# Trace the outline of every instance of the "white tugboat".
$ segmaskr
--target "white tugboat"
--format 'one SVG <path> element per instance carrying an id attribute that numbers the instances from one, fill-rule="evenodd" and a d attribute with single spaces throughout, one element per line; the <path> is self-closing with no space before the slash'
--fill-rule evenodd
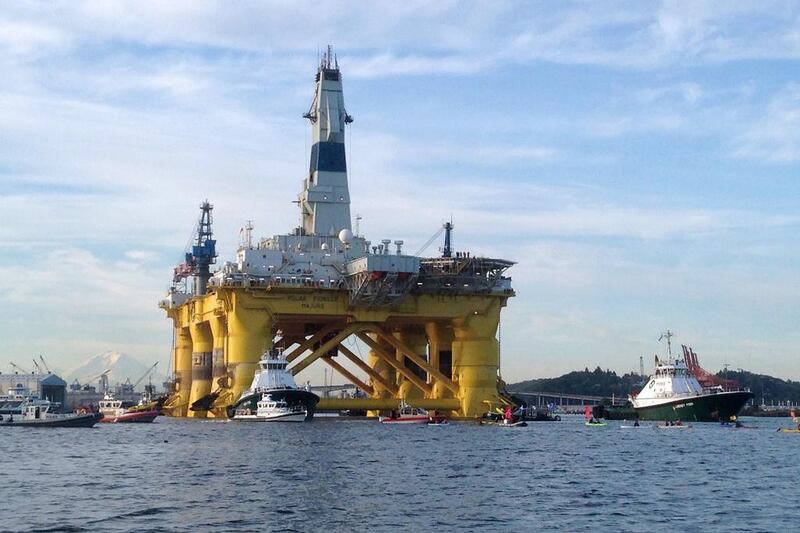
<path id="1" fill-rule="evenodd" d="M 317 395 L 309 391 L 298 388 L 291 373 L 287 370 L 288 362 L 279 350 L 273 349 L 263 354 L 260 360 L 250 388 L 242 393 L 241 397 L 228 411 L 229 417 L 238 420 L 280 421 L 309 421 L 313 419 L 314 410 L 320 399 Z"/>
<path id="2" fill-rule="evenodd" d="M 672 332 L 668 331 L 661 338 L 666 338 L 668 345 L 668 360 L 664 361 L 655 356 L 655 369 L 647 384 L 638 395 L 629 398 L 639 418 L 644 420 L 679 421 L 706 421 L 710 422 L 727 421 L 736 416 L 745 404 L 754 395 L 748 390 L 726 390 L 722 387 L 703 388 L 695 375 L 690 372 L 685 362 L 672 356 L 671 347 Z M 669 427 L 687 427 L 670 425 Z"/>

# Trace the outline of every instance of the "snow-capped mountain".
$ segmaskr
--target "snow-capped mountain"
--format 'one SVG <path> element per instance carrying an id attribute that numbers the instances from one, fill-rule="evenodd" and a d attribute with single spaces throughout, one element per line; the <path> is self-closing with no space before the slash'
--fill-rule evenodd
<path id="1" fill-rule="evenodd" d="M 152 363 L 146 364 L 129 355 L 114 351 L 109 351 L 89 358 L 77 367 L 68 372 L 63 377 L 69 384 L 77 379 L 81 384 L 88 383 L 96 385 L 100 374 L 106 370 L 111 370 L 107 373 L 110 384 L 123 383 L 129 379 L 132 384 L 145 374 Z M 137 386 L 137 390 L 143 389 L 145 382 L 151 380 L 155 384 L 161 385 L 165 378 L 162 367 L 165 362 L 160 362 L 156 369 L 152 372 L 149 379 L 145 379 Z"/>

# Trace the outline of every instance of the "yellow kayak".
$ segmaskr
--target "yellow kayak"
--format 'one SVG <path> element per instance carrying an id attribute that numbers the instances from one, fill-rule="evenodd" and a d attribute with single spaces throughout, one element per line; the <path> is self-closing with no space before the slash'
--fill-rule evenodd
<path id="1" fill-rule="evenodd" d="M 800 429 L 784 428 L 781 428 L 777 431 L 781 432 L 786 433 L 800 433 Z"/>

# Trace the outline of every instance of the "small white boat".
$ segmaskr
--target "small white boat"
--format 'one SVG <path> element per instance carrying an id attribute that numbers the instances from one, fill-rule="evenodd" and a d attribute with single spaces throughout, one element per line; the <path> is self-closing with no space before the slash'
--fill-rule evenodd
<path id="1" fill-rule="evenodd" d="M 286 401 L 279 399 L 273 399 L 270 394 L 264 394 L 258 403 L 255 413 L 246 412 L 242 411 L 237 413 L 235 418 L 241 420 L 252 420 L 270 422 L 274 421 L 285 422 L 302 422 L 306 421 L 307 411 L 303 405 L 288 405 Z"/>
<path id="2" fill-rule="evenodd" d="M 411 407 L 412 406 L 404 405 L 398 410 L 393 410 L 387 418 L 383 416 L 379 417 L 380 422 L 384 424 L 428 424 L 430 421 L 430 416 L 424 409 Z"/>
<path id="3" fill-rule="evenodd" d="M 687 429 L 691 428 L 691 425 L 676 424 L 668 425 L 661 424 L 656 426 L 659 429 Z"/>

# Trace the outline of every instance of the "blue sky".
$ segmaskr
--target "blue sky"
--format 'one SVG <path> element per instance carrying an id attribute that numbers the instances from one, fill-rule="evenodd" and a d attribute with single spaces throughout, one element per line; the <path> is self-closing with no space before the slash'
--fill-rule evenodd
<path id="1" fill-rule="evenodd" d="M 369 239 L 405 239 L 409 252 L 418 249 L 452 214 L 457 248 L 518 261 L 511 272 L 518 295 L 505 310 L 502 327 L 503 376 L 510 382 L 598 365 L 625 372 L 662 350 L 655 339 L 668 327 L 699 353 L 703 365 L 716 371 L 723 363 L 800 380 L 800 244 L 800 10 L 794 2 L 519 2 L 256 3 L 178 2 L 19 2 L 4 5 L 0 18 L 0 299 L 7 316 L 0 324 L 0 360 L 23 363 L 39 352 L 65 369 L 103 350 L 124 351 L 146 362 L 169 357 L 170 325 L 156 306 L 189 237 L 203 198 L 215 204 L 215 228 L 222 260 L 232 258 L 243 220 L 253 219 L 257 235 L 281 234 L 297 224 L 295 198 L 308 162 L 309 129 L 301 116 L 310 103 L 318 50 L 333 43 L 343 72 L 347 110 L 355 117 L 347 142 L 353 212 L 363 214 L 362 229 Z"/>

